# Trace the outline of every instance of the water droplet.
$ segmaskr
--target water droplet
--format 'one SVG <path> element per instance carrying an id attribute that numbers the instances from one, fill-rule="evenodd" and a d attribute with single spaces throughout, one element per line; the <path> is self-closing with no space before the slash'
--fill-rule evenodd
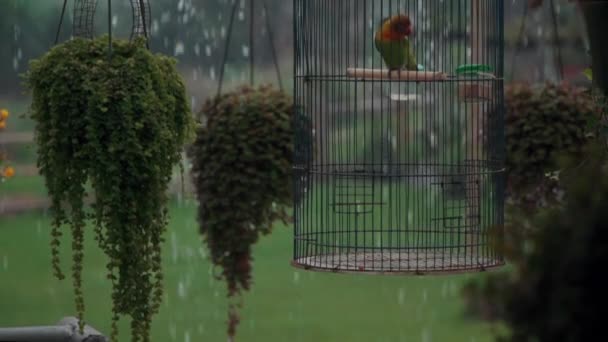
<path id="1" fill-rule="evenodd" d="M 431 334 L 428 328 L 424 328 L 424 330 L 422 332 L 422 339 L 421 337 L 422 342 L 430 342 L 432 341 L 431 336 Z"/>
<path id="2" fill-rule="evenodd" d="M 178 284 L 178 296 L 183 299 L 186 297 L 186 292 L 185 288 L 184 283 L 180 280 Z"/>
<path id="3" fill-rule="evenodd" d="M 178 41 L 175 46 L 174 55 L 177 56 L 183 55 L 185 51 L 185 47 L 183 42 L 182 41 Z"/>
<path id="4" fill-rule="evenodd" d="M 178 258 L 178 254 L 177 237 L 175 232 L 173 230 L 171 233 L 171 249 L 172 261 L 174 264 L 177 263 Z"/>
<path id="5" fill-rule="evenodd" d="M 441 294 L 442 298 L 446 298 L 448 295 L 448 284 L 447 282 L 443 282 L 442 288 L 441 290 Z"/>
<path id="6" fill-rule="evenodd" d="M 171 13 L 170 11 L 166 11 L 161 14 L 161 23 L 167 23 L 171 21 Z"/>
<path id="7" fill-rule="evenodd" d="M 176 326 L 172 321 L 169 325 L 169 329 L 170 335 L 172 340 L 176 340 L 177 334 L 177 330 Z"/>

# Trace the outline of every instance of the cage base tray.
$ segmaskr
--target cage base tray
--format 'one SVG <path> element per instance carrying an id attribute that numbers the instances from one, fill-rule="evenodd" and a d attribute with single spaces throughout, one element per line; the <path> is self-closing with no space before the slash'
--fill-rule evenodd
<path id="1" fill-rule="evenodd" d="M 293 266 L 309 270 L 342 273 L 400 274 L 416 274 L 414 275 L 468 273 L 477 271 L 481 272 L 495 268 L 501 267 L 504 263 L 498 259 L 485 256 L 475 255 L 470 252 L 466 255 L 452 255 L 451 253 L 434 250 L 422 250 L 385 251 L 364 251 L 336 254 L 327 254 L 298 258 L 292 261 Z"/>

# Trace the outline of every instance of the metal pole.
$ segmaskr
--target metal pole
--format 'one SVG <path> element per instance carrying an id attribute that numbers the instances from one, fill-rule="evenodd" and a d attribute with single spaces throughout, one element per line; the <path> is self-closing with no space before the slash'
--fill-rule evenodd
<path id="1" fill-rule="evenodd" d="M 60 321 L 56 326 L 17 327 L 13 328 L 0 328 L 0 341 L 21 342 L 107 342 L 110 341 L 98 331 L 85 324 L 84 334 L 79 334 L 79 327 L 77 318 L 72 317 L 66 317 Z"/>
<path id="2" fill-rule="evenodd" d="M 112 54 L 112 1 L 108 0 L 108 22 L 109 42 L 109 46 L 108 59 L 111 60 Z"/>
<path id="3" fill-rule="evenodd" d="M 252 88 L 255 82 L 254 75 L 254 66 L 255 62 L 254 57 L 254 20 L 255 0 L 250 0 L 250 25 L 249 32 L 250 64 L 250 84 Z"/>

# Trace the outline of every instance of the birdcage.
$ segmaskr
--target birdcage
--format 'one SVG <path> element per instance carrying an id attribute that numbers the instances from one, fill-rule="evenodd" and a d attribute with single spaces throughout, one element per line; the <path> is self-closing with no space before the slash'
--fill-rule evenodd
<path id="1" fill-rule="evenodd" d="M 294 92 L 297 115 L 308 119 L 309 125 L 296 125 L 294 173 L 294 266 L 318 271 L 413 274 L 452 273 L 487 270 L 503 265 L 504 259 L 494 246 L 501 234 L 504 217 L 503 0 L 294 0 L 295 66 Z"/>

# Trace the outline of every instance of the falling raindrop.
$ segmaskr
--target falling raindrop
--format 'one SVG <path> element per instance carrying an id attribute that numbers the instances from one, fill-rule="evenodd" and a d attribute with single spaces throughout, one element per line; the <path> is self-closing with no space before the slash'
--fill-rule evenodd
<path id="1" fill-rule="evenodd" d="M 431 334 L 428 328 L 424 328 L 424 330 L 422 332 L 422 339 L 421 337 L 422 342 L 430 342 L 432 341 L 431 336 Z"/>
<path id="2" fill-rule="evenodd" d="M 193 95 L 191 98 L 191 108 L 196 108 L 197 105 L 196 100 L 196 99 Z M 181 191 L 179 191 L 178 194 L 178 198 L 179 204 L 182 204 L 183 202 L 183 196 Z"/>
<path id="3" fill-rule="evenodd" d="M 186 331 L 184 335 L 184 342 L 189 342 L 191 341 L 190 336 L 190 335 L 189 331 Z"/>
<path id="4" fill-rule="evenodd" d="M 178 254 L 177 237 L 175 232 L 173 231 L 172 230 L 170 240 L 171 238 L 171 249 L 172 261 L 174 264 L 177 263 L 178 258 Z"/>
<path id="5" fill-rule="evenodd" d="M 176 340 L 177 334 L 177 330 L 176 326 L 172 321 L 169 325 L 169 332 L 172 340 Z"/>
<path id="6" fill-rule="evenodd" d="M 299 282 L 299 277 L 300 279 L 299 272 L 294 272 L 294 275 L 293 280 L 294 284 L 298 284 Z"/>
<path id="7" fill-rule="evenodd" d="M 398 301 L 399 305 L 404 305 L 405 301 L 405 290 L 402 288 L 400 288 L 398 292 Z"/>
<path id="8" fill-rule="evenodd" d="M 249 47 L 250 46 L 244 45 L 243 44 L 242 51 L 244 57 L 249 57 L 250 50 Z"/>
<path id="9" fill-rule="evenodd" d="M 151 31 L 153 35 L 157 35 L 159 31 L 160 26 L 158 21 L 155 19 L 152 24 L 152 26 Z"/>
<path id="10" fill-rule="evenodd" d="M 442 298 L 447 298 L 448 294 L 448 283 L 444 281 L 442 285 L 441 294 Z"/>
<path id="11" fill-rule="evenodd" d="M 174 55 L 177 56 L 183 55 L 185 51 L 185 46 L 183 42 L 182 41 L 178 41 L 175 46 Z"/>
<path id="12" fill-rule="evenodd" d="M 186 292 L 184 284 L 182 281 L 179 281 L 178 286 L 178 296 L 183 299 L 186 297 Z"/>

